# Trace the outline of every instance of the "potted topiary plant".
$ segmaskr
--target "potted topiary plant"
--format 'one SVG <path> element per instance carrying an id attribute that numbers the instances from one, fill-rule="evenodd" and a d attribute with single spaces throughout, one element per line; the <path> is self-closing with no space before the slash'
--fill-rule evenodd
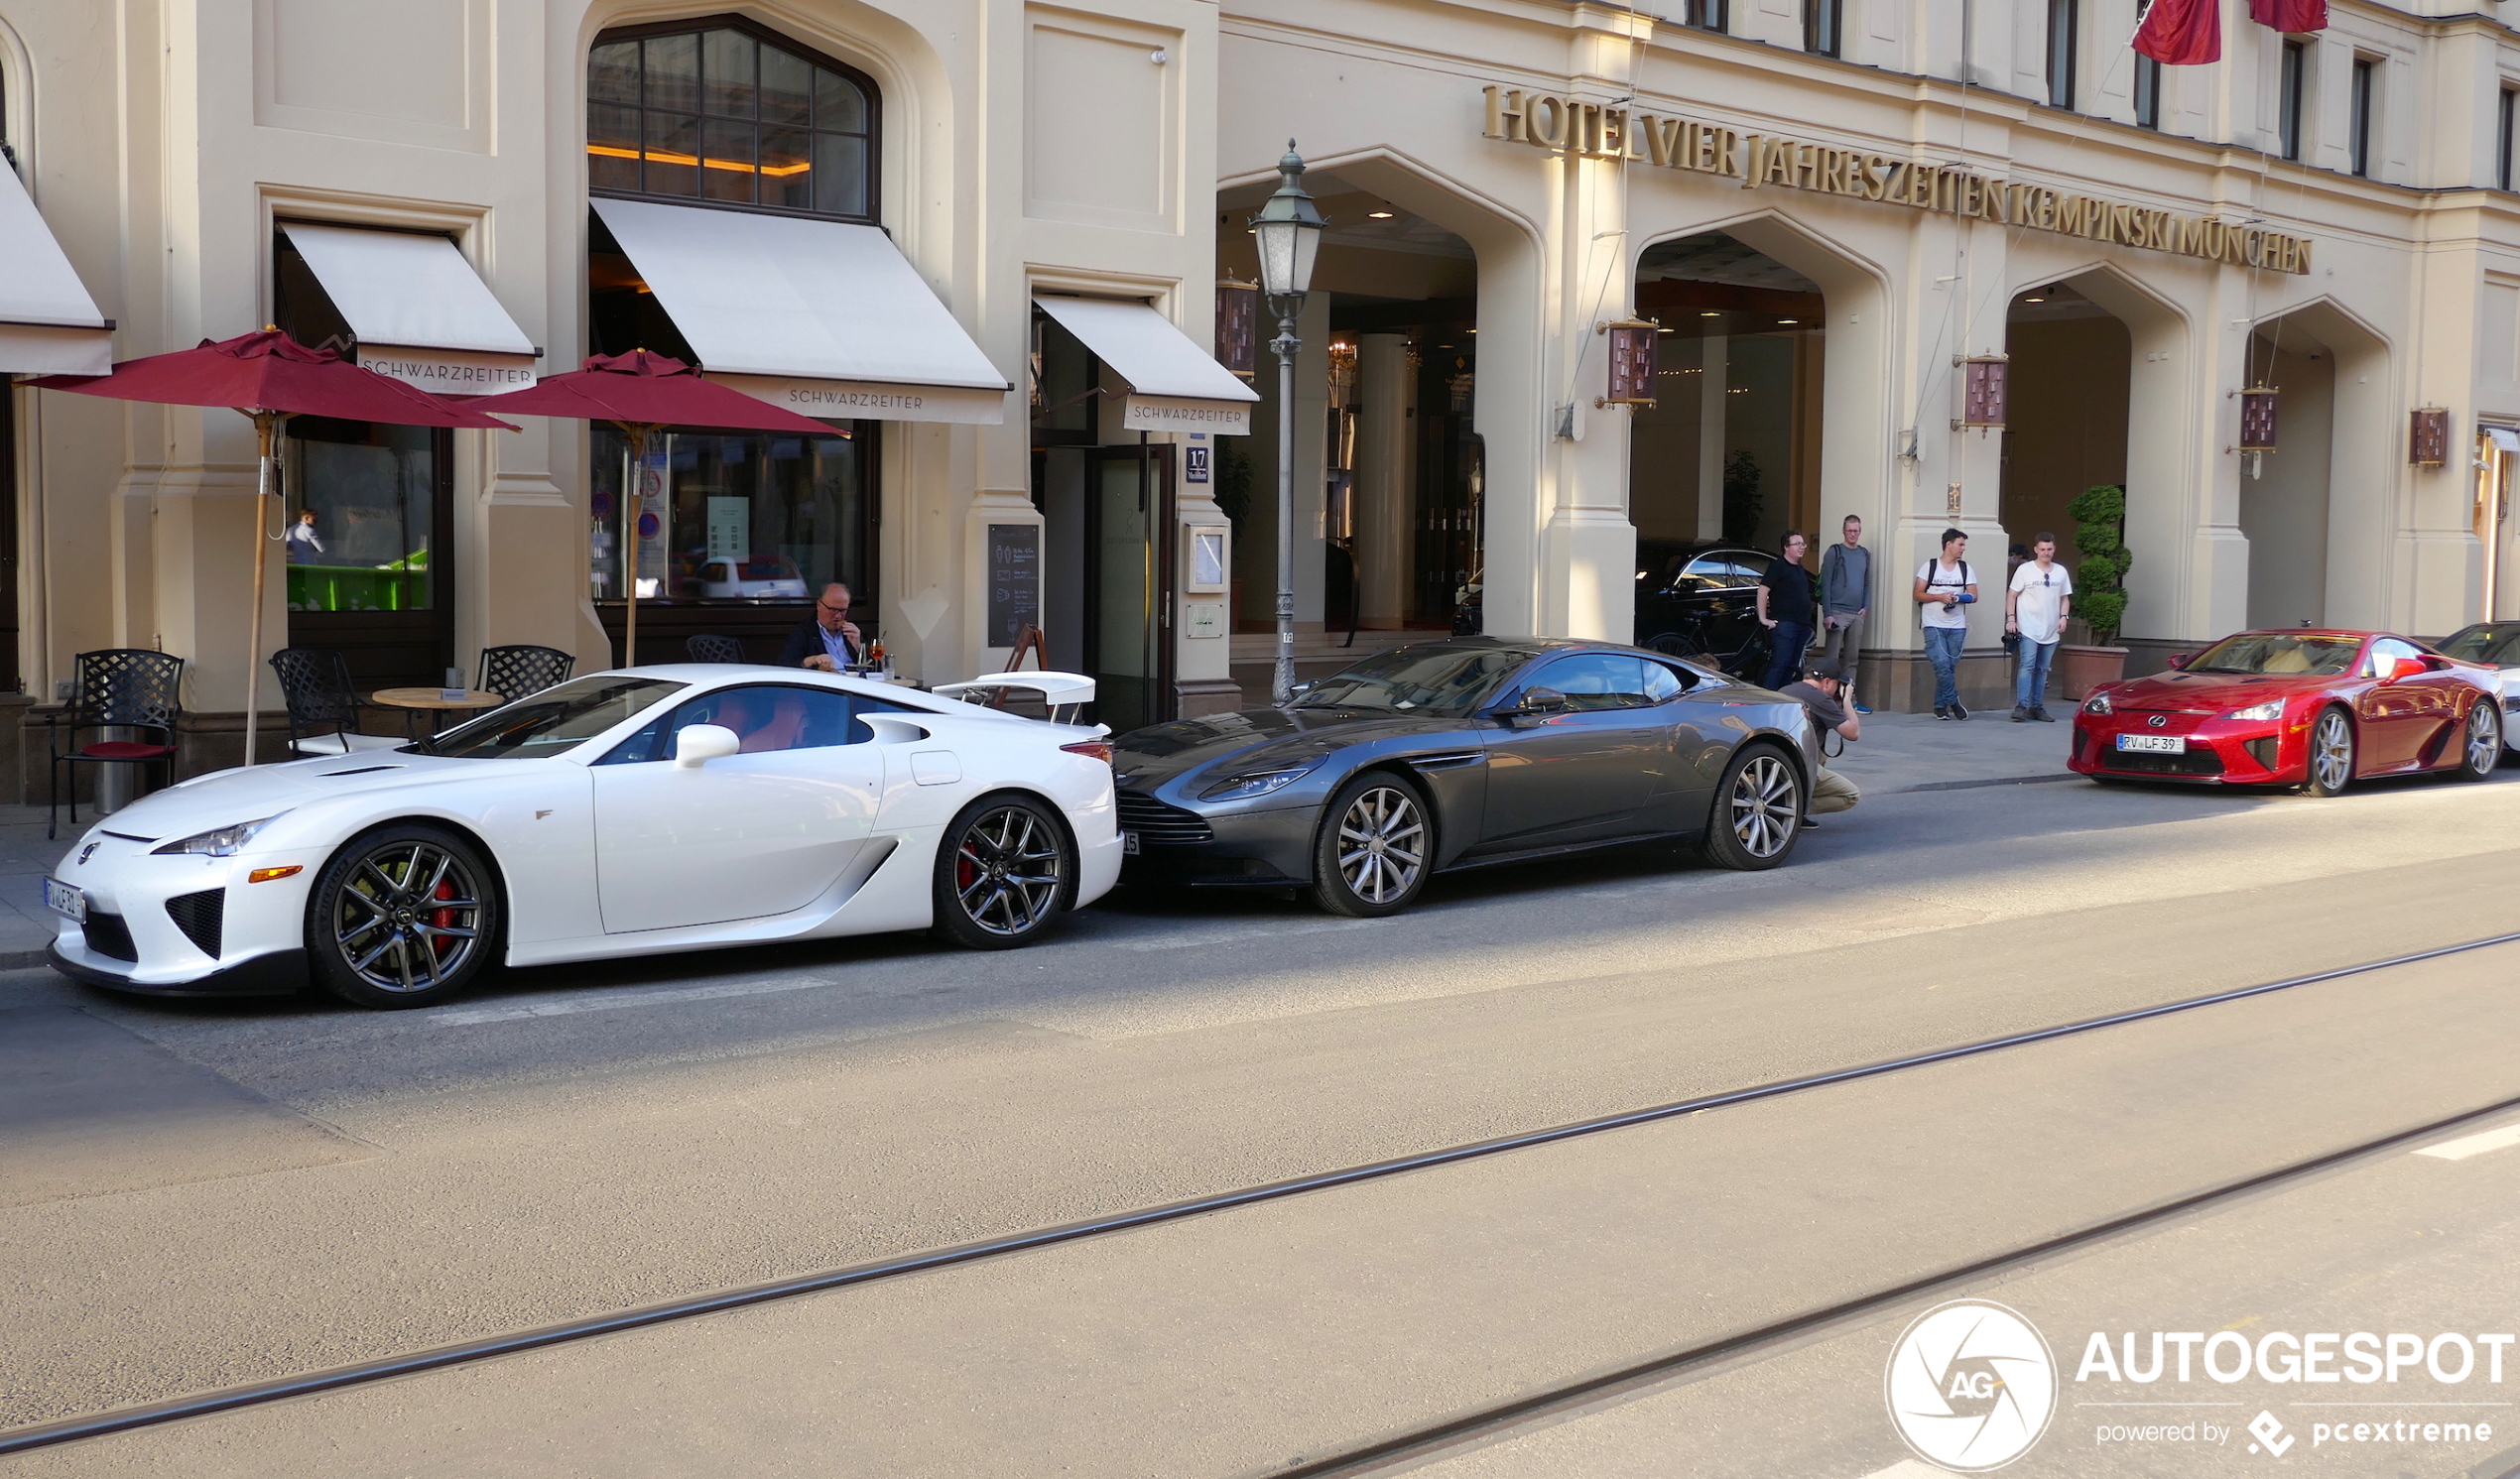
<path id="1" fill-rule="evenodd" d="M 2094 688 L 2123 678 L 2128 648 L 2115 645 L 2127 601 L 2123 582 L 2132 557 L 2122 541 L 2125 501 L 2122 487 L 2096 484 L 2069 501 L 2067 511 L 2077 524 L 2076 540 L 2079 554 L 2072 604 L 2074 615 L 2089 629 L 2091 641 L 2088 645 L 2066 644 L 2058 653 L 2056 678 L 2063 698 L 2078 703 Z"/>

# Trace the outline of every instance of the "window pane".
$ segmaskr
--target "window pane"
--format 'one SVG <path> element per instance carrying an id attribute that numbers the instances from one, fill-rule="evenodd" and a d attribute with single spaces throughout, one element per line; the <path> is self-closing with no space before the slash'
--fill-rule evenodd
<path id="1" fill-rule="evenodd" d="M 648 39 L 644 44 L 645 106 L 679 113 L 695 111 L 698 101 L 698 37 L 689 35 Z"/>
<path id="2" fill-rule="evenodd" d="M 864 95 L 857 86 L 846 78 L 827 69 L 817 68 L 815 79 L 814 123 L 818 128 L 859 133 L 866 132 L 866 113 Z"/>
<path id="3" fill-rule="evenodd" d="M 867 214 L 864 163 L 866 141 L 860 137 L 821 133 L 815 135 L 815 152 L 816 209 L 826 212 L 856 215 Z"/>
<path id="4" fill-rule="evenodd" d="M 600 103 L 590 104 L 588 125 L 589 186 L 601 189 L 639 190 L 640 186 L 640 113 L 634 108 Z"/>
<path id="5" fill-rule="evenodd" d="M 722 30 L 707 32 L 703 38 L 703 88 L 702 111 L 717 116 L 750 119 L 756 115 L 755 74 L 757 43 L 743 33 Z"/>
<path id="6" fill-rule="evenodd" d="M 724 689 L 688 701 L 674 714 L 673 731 L 697 723 L 710 723 L 733 730 L 741 740 L 740 754 L 756 754 L 840 746 L 872 736 L 865 726 L 852 724 L 850 694 L 799 686 L 763 684 Z M 670 741 L 660 758 L 671 757 Z"/>
<path id="7" fill-rule="evenodd" d="M 814 207 L 810 136 L 801 130 L 764 128 L 761 137 L 761 203 L 806 210 Z"/>
<path id="8" fill-rule="evenodd" d="M 690 195 L 697 192 L 699 120 L 653 112 L 646 114 L 647 154 L 644 190 L 652 194 Z"/>
<path id="9" fill-rule="evenodd" d="M 589 66 L 589 94 L 592 101 L 636 105 L 639 100 L 639 44 L 634 41 L 608 44 L 596 47 L 591 51 Z"/>
<path id="10" fill-rule="evenodd" d="M 800 58 L 771 47 L 762 47 L 760 53 L 761 119 L 767 123 L 789 123 L 801 126 L 808 124 L 812 96 L 814 67 Z"/>
<path id="11" fill-rule="evenodd" d="M 700 187 L 706 199 L 750 203 L 754 200 L 754 184 L 756 176 L 755 128 L 752 124 L 711 119 L 704 122 L 706 150 Z"/>
<path id="12" fill-rule="evenodd" d="M 398 611 L 431 609 L 435 603 L 431 575 L 436 476 L 434 434 L 423 429 L 368 425 L 360 441 L 288 438 L 288 600 L 291 611 Z M 353 432 L 365 424 L 328 424 Z"/>

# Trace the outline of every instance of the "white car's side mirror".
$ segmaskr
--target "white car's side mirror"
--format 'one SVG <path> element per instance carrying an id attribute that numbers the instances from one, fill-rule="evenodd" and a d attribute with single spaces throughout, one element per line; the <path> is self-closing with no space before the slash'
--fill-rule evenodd
<path id="1" fill-rule="evenodd" d="M 678 767 L 696 768 L 708 761 L 734 755 L 740 752 L 741 738 L 733 731 L 723 726 L 708 724 L 694 724 L 682 729 L 677 735 L 674 762 Z"/>

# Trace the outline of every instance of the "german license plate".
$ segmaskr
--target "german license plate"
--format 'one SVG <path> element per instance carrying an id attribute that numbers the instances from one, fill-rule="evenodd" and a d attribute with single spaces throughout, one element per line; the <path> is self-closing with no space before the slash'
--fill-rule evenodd
<path id="1" fill-rule="evenodd" d="M 2116 748 L 2121 752 L 2184 754 L 2187 750 L 2187 740 L 2184 736 L 2119 734 L 2116 741 Z"/>
<path id="2" fill-rule="evenodd" d="M 86 905 L 82 890 L 48 878 L 44 882 L 45 903 L 48 908 L 71 920 L 83 923 L 86 917 Z"/>
<path id="3" fill-rule="evenodd" d="M 1140 834 L 1134 831 L 1123 831 L 1121 835 L 1124 855 L 1141 855 Z"/>

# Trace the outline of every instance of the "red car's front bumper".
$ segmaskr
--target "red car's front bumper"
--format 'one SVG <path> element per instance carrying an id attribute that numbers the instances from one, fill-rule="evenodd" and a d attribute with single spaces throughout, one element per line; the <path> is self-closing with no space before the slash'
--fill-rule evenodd
<path id="1" fill-rule="evenodd" d="M 2105 715 L 2077 711 L 2069 769 L 2086 775 L 2244 785 L 2297 785 L 2307 780 L 2308 726 L 2290 717 L 2274 720 L 2237 720 L 2192 714 L 2121 711 Z M 2182 741 L 2182 753 L 2120 749 L 2119 735 Z"/>

